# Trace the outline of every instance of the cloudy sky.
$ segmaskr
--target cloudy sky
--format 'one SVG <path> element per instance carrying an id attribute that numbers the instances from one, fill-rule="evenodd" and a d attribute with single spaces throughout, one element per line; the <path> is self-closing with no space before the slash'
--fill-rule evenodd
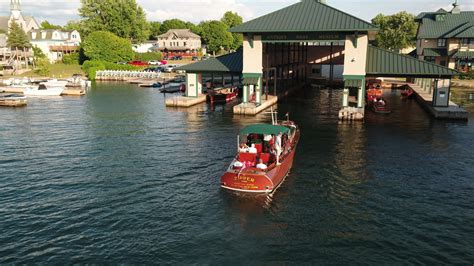
<path id="1" fill-rule="evenodd" d="M 196 23 L 203 20 L 216 19 L 222 17 L 223 13 L 228 10 L 236 11 L 247 20 L 260 16 L 297 2 L 300 0 L 136 0 L 146 11 L 149 21 L 161 21 L 172 18 L 177 18 Z M 327 0 L 328 4 L 342 10 L 361 18 L 370 21 L 377 13 L 392 14 L 404 10 L 417 14 L 423 11 L 434 11 L 441 7 L 447 9 L 451 8 L 452 0 L 340 0 Z M 22 10 L 25 15 L 33 15 L 40 21 L 47 20 L 53 23 L 63 25 L 69 20 L 78 19 L 77 10 L 80 4 L 78 0 L 22 0 Z M 4 16 L 9 14 L 9 0 L 0 0 L 0 15 Z M 474 0 L 459 0 L 462 10 L 474 10 Z"/>

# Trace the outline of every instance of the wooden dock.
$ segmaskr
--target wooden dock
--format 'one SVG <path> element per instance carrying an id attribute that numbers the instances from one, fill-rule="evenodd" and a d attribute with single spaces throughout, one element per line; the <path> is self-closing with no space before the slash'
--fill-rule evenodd
<path id="1" fill-rule="evenodd" d="M 419 85 L 411 83 L 406 84 L 415 91 L 416 99 L 419 104 L 429 113 L 437 119 L 460 120 L 468 120 L 469 113 L 464 109 L 450 100 L 448 107 L 436 107 L 432 106 L 433 95 L 430 93 L 424 91 Z"/>
<path id="2" fill-rule="evenodd" d="M 171 98 L 166 99 L 166 106 L 169 107 L 190 107 L 201 103 L 206 102 L 206 95 L 202 94 L 197 97 L 196 97 L 176 96 Z"/>
<path id="3" fill-rule="evenodd" d="M 265 96 L 262 96 L 262 102 L 259 106 L 254 103 L 242 103 L 233 107 L 233 110 L 234 114 L 247 115 L 257 115 L 257 114 L 274 105 L 278 103 L 278 98 L 279 97 L 275 96 L 268 95 L 268 99 L 264 100 Z"/>

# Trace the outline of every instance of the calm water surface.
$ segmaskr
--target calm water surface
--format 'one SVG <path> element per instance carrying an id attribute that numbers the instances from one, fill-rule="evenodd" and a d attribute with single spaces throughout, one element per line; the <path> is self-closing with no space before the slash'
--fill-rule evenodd
<path id="1" fill-rule="evenodd" d="M 164 108 L 164 96 L 153 89 L 139 89 L 132 85 L 110 83 L 97 85 L 83 98 L 68 97 L 45 99 L 31 99 L 28 108 L 0 110 L 0 263 L 136 263 L 190 263 L 307 262 L 331 264 L 456 263 L 473 265 L 474 259 L 474 123 L 456 123 L 431 120 L 415 102 L 401 100 L 395 92 L 387 91 L 386 95 L 395 110 L 389 117 L 368 113 L 365 123 L 338 123 L 337 118 L 341 92 L 325 90 L 308 90 L 288 99 L 279 105 L 280 118 L 289 111 L 292 119 L 301 126 L 302 134 L 292 173 L 273 196 L 244 197 L 223 191 L 219 186 L 219 178 L 234 155 L 238 130 L 245 125 L 272 120 L 265 114 L 254 117 L 233 116 L 230 106 L 202 105 L 186 110 Z"/>

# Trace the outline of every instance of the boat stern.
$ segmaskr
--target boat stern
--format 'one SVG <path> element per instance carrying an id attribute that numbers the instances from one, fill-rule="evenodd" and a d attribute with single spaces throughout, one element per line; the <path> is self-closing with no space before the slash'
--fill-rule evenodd
<path id="1" fill-rule="evenodd" d="M 253 193 L 269 193 L 273 191 L 274 187 L 273 183 L 263 172 L 253 171 L 244 171 L 242 172 L 226 172 L 221 178 L 221 186 L 226 189 L 240 192 Z"/>

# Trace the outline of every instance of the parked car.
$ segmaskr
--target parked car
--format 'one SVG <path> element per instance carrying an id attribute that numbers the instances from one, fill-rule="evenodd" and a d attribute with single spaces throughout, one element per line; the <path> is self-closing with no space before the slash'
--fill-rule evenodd
<path id="1" fill-rule="evenodd" d="M 192 59 L 192 61 L 197 61 L 198 59 L 198 57 L 197 56 L 193 56 Z"/>
<path id="2" fill-rule="evenodd" d="M 167 65 L 168 62 L 165 60 L 161 60 L 160 63 L 161 61 L 161 65 Z"/>
<path id="3" fill-rule="evenodd" d="M 137 61 L 132 61 L 128 63 L 129 65 L 138 66 L 148 66 L 148 63 L 140 61 L 135 60 Z"/>
<path id="4" fill-rule="evenodd" d="M 162 64 L 161 61 L 157 60 L 152 60 L 148 61 L 148 64 L 151 65 L 161 65 Z"/>
<path id="5" fill-rule="evenodd" d="M 184 58 L 181 56 L 174 56 L 170 59 L 175 60 L 181 60 Z"/>
<path id="6" fill-rule="evenodd" d="M 148 72 L 154 72 L 158 73 L 162 72 L 161 68 L 159 67 L 150 67 L 152 68 L 147 68 L 143 71 Z"/>
<path id="7" fill-rule="evenodd" d="M 163 71 L 169 73 L 173 72 L 174 68 L 174 65 L 168 65 L 166 66 L 165 66 Z"/>

